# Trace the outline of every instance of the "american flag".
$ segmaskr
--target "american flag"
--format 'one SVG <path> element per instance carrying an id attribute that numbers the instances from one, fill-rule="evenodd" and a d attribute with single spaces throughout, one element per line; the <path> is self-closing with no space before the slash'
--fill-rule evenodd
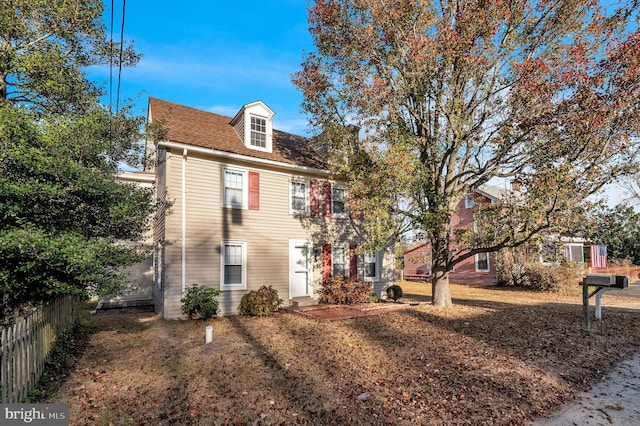
<path id="1" fill-rule="evenodd" d="M 607 268 L 607 245 L 592 245 L 590 248 L 591 267 L 596 268 Z"/>

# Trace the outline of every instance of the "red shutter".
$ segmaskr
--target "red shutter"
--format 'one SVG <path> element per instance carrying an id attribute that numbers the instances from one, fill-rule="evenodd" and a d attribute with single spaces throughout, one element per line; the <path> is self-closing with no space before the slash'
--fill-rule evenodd
<path id="1" fill-rule="evenodd" d="M 330 278 L 332 274 L 332 263 L 331 244 L 323 244 L 322 249 L 323 253 L 322 254 L 322 262 L 323 268 L 322 270 L 323 282 Z"/>
<path id="2" fill-rule="evenodd" d="M 249 174 L 249 210 L 259 210 L 259 196 L 260 192 L 259 177 L 259 173 L 250 171 Z"/>
<path id="3" fill-rule="evenodd" d="M 350 196 L 349 201 L 348 212 L 349 210 L 349 216 L 351 219 L 362 220 L 363 218 L 363 214 L 361 211 L 355 214 L 355 210 L 359 208 L 358 204 L 355 198 L 356 197 Z"/>
<path id="4" fill-rule="evenodd" d="M 319 194 L 318 181 L 310 181 L 310 206 L 311 216 L 319 216 Z"/>
<path id="5" fill-rule="evenodd" d="M 356 252 L 357 246 L 356 244 L 350 244 L 349 247 L 350 262 L 349 264 L 350 274 L 350 278 L 354 279 L 358 279 L 357 260 L 357 256 Z"/>
<path id="6" fill-rule="evenodd" d="M 326 217 L 331 217 L 332 203 L 332 196 L 331 183 L 325 181 L 322 188 L 323 204 L 323 215 Z"/>

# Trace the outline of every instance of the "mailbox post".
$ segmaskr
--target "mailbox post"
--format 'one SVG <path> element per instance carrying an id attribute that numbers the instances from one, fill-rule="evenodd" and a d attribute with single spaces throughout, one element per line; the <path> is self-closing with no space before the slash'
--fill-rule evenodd
<path id="1" fill-rule="evenodd" d="M 596 294 L 596 318 L 601 320 L 601 291 L 606 288 L 612 288 L 623 289 L 628 287 L 628 277 L 624 276 L 618 276 L 606 274 L 588 274 L 581 283 L 583 290 L 583 309 L 586 327 L 590 330 L 589 298 Z M 589 287 L 596 287 L 593 292 L 589 293 Z"/>

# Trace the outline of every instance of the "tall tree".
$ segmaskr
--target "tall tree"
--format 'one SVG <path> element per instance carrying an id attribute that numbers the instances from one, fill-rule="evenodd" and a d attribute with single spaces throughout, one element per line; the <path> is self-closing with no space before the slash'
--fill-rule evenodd
<path id="1" fill-rule="evenodd" d="M 86 66 L 107 63 L 112 54 L 119 58 L 119 53 L 111 50 L 100 19 L 102 8 L 101 2 L 74 0 L 10 0 L 0 5 L 0 320 L 21 308 L 64 293 L 105 295 L 120 293 L 127 285 L 122 269 L 140 259 L 141 251 L 122 242 L 138 239 L 147 228 L 151 205 L 151 193 L 116 181 L 115 176 L 122 165 L 137 166 L 142 160 L 140 143 L 143 118 L 134 116 L 130 104 L 113 114 L 99 102 L 100 88 L 85 77 Z M 138 56 L 129 48 L 124 60 L 131 64 Z"/>
<path id="2" fill-rule="evenodd" d="M 120 56 L 120 45 L 107 39 L 102 19 L 103 3 L 99 0 L 6 0 L 0 3 L 0 101 L 10 101 L 28 107 L 33 111 L 51 113 L 61 113 L 71 111 L 81 112 L 95 106 L 95 97 L 101 94 L 99 88 L 85 76 L 86 67 L 117 62 L 122 58 L 124 66 L 134 65 L 139 58 L 131 45 L 125 46 Z"/>
<path id="3" fill-rule="evenodd" d="M 425 233 L 432 246 L 434 304 L 450 306 L 449 273 L 456 264 L 479 253 L 521 245 L 546 230 L 559 230 L 571 220 L 571 211 L 586 197 L 596 191 L 615 176 L 631 172 L 638 154 L 640 82 L 640 34 L 636 19 L 638 1 L 632 0 L 621 5 L 585 0 L 435 1 L 431 0 L 318 0 L 309 8 L 309 20 L 316 51 L 309 53 L 293 80 L 303 93 L 303 107 L 316 131 L 319 148 L 331 157 L 335 174 L 349 181 L 354 210 L 364 212 L 364 227 L 374 247 L 409 226 Z M 451 234 L 449 217 L 466 194 L 495 178 L 518 181 L 523 188 L 517 197 L 495 206 L 477 205 L 479 221 L 491 223 L 490 227 L 477 226 Z"/>
<path id="4" fill-rule="evenodd" d="M 640 265 L 640 213 L 634 211 L 632 207 L 627 205 L 619 204 L 613 207 L 608 207 L 596 206 L 590 210 L 588 217 L 583 226 L 585 237 L 594 243 L 607 245 L 607 254 L 609 259 L 622 260 L 628 259 L 635 265 Z"/>

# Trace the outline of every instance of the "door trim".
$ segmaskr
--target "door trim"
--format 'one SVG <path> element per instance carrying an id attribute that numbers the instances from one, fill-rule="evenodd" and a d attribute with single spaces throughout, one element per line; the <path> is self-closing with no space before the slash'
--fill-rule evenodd
<path id="1" fill-rule="evenodd" d="M 310 241 L 306 240 L 297 240 L 289 239 L 289 298 L 292 299 L 292 291 L 295 281 L 294 263 L 295 251 L 295 247 L 304 245 L 307 249 L 307 294 L 295 297 L 304 297 L 313 295 L 313 290 L 312 286 L 313 280 L 313 272 L 311 255 L 312 245 Z"/>

